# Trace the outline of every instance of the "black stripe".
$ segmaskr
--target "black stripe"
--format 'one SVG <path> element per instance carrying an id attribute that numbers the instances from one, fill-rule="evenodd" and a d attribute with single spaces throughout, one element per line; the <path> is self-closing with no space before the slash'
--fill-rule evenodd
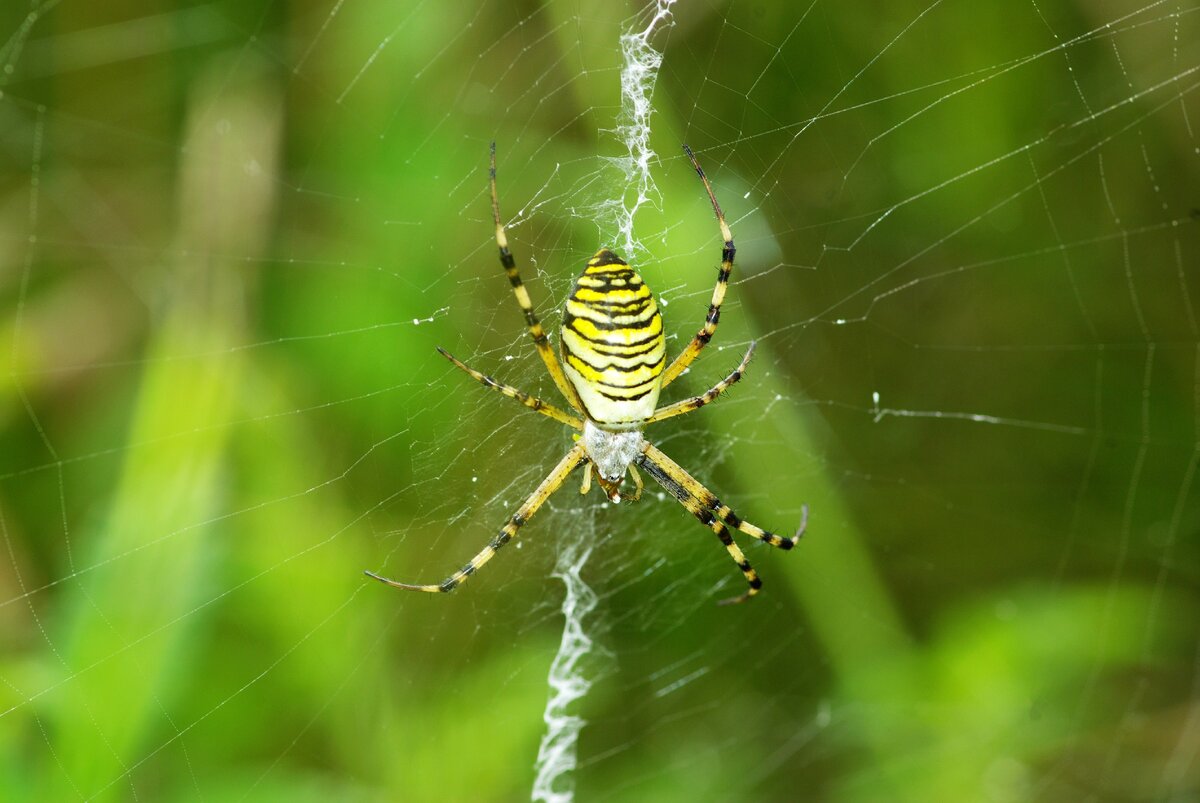
<path id="1" fill-rule="evenodd" d="M 630 384 L 617 383 L 598 380 L 584 379 L 592 386 L 600 386 L 612 388 L 618 390 L 632 390 L 647 385 L 653 385 L 659 377 L 656 375 L 646 380 Z M 573 360 L 580 363 L 589 368 L 591 368 L 590 364 L 583 360 L 573 353 L 567 353 L 567 359 L 568 365 Z M 639 398 L 646 394 L 644 392 L 636 396 L 631 398 Z"/>
<path id="2" fill-rule="evenodd" d="M 607 292 L 614 289 L 624 289 L 632 287 L 640 287 L 644 285 L 643 280 L 632 269 L 622 271 L 615 271 L 596 274 L 584 274 L 579 277 L 576 286 L 599 292 Z M 580 284 L 582 280 L 595 281 L 597 285 L 585 284 Z M 617 285 L 613 284 L 613 280 L 623 280 L 625 284 Z"/>
<path id="3" fill-rule="evenodd" d="M 654 389 L 653 383 L 650 388 L 640 393 L 629 396 L 618 396 L 610 394 L 602 390 L 596 389 L 598 394 L 612 401 L 619 402 L 630 402 L 635 401 L 644 397 Z"/>
<path id="4" fill-rule="evenodd" d="M 604 281 L 615 279 L 627 279 L 637 274 L 636 271 L 628 267 L 613 269 L 592 273 L 586 270 L 581 274 L 579 278 L 585 278 L 598 279 Z M 603 267 L 601 266 L 589 266 L 589 268 L 594 267 Z"/>
<path id="5" fill-rule="evenodd" d="M 614 320 L 600 321 L 590 318 L 583 318 L 594 325 L 596 329 L 604 331 L 612 331 L 620 329 L 629 329 L 638 330 L 648 328 L 660 316 L 656 314 L 650 316 L 644 320 L 631 322 L 618 322 Z M 568 326 L 590 342 L 595 340 L 591 337 L 585 334 L 572 324 L 581 317 L 566 311 L 564 315 L 563 325 Z"/>
<path id="6" fill-rule="evenodd" d="M 656 308 L 650 298 L 619 302 L 597 302 L 578 298 L 573 296 L 568 300 L 568 304 L 576 305 L 596 314 L 609 318 L 620 316 L 634 316 L 645 313 L 647 309 Z"/>
<path id="7" fill-rule="evenodd" d="M 598 329 L 608 330 L 620 328 L 640 329 L 650 325 L 654 318 L 661 317 L 657 309 L 645 308 L 639 313 L 611 315 L 602 310 L 585 309 L 586 314 L 577 314 L 566 309 L 565 314 L 570 316 L 574 319 L 583 319 L 595 324 Z"/>
<path id="8" fill-rule="evenodd" d="M 652 298 L 648 296 L 641 298 L 637 298 L 632 301 L 598 301 L 579 298 L 577 293 L 569 297 L 571 301 L 589 308 L 600 310 L 620 310 L 620 314 L 635 314 L 642 311 L 651 304 Z"/>
<path id="9" fill-rule="evenodd" d="M 639 346 L 645 343 L 654 343 L 653 347 L 657 347 L 658 342 L 662 340 L 662 335 L 661 331 L 652 334 L 645 338 L 631 341 L 625 344 L 611 344 L 606 341 L 599 341 L 585 335 L 576 328 L 571 327 L 573 332 L 577 334 L 594 348 L 617 346 L 618 347 L 631 346 Z"/>
<path id="10" fill-rule="evenodd" d="M 579 283 L 578 281 L 572 291 L 572 297 L 580 290 L 587 290 L 599 294 L 606 295 L 615 292 L 639 292 L 644 284 L 628 280 L 621 284 L 617 284 L 605 281 L 600 281 L 594 285 Z"/>
<path id="11" fill-rule="evenodd" d="M 650 341 L 639 341 L 631 346 L 627 346 L 623 344 L 612 344 L 608 343 L 596 344 L 592 347 L 595 351 L 601 354 L 630 358 L 647 354 L 651 352 L 659 346 L 653 337 Z M 642 342 L 649 342 L 649 345 L 642 348 L 636 348 Z M 621 351 L 627 348 L 634 348 L 630 351 Z"/>
<path id="12" fill-rule="evenodd" d="M 658 378 L 653 376 L 652 378 L 644 381 L 629 385 L 617 383 L 600 381 L 595 381 L 589 382 L 593 386 L 597 386 L 610 388 L 620 391 L 630 391 L 648 385 L 653 386 Z M 653 387 L 649 387 L 646 391 L 627 399 L 621 397 L 626 400 L 630 400 L 638 398 L 645 395 Z"/>
<path id="13" fill-rule="evenodd" d="M 646 368 L 653 368 L 663 363 L 665 359 L 665 353 L 652 363 L 642 362 L 636 362 L 626 367 L 615 362 L 607 363 L 594 363 L 587 359 L 586 355 L 579 354 L 568 347 L 568 356 L 576 359 L 596 371 L 601 372 L 609 369 L 613 369 L 623 373 L 629 373 Z"/>

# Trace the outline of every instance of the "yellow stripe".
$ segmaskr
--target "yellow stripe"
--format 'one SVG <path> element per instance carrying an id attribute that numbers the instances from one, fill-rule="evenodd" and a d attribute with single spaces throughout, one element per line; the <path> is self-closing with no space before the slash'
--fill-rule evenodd
<path id="1" fill-rule="evenodd" d="M 570 297 L 581 302 L 598 302 L 614 304 L 629 304 L 640 303 L 651 296 L 650 292 L 645 285 L 641 285 L 634 289 L 624 289 L 603 291 L 586 287 L 578 287 Z"/>
<path id="2" fill-rule="evenodd" d="M 639 367 L 644 366 L 652 368 L 656 366 L 660 367 L 664 360 L 663 349 L 655 349 L 649 352 L 632 357 L 599 353 L 593 348 L 578 348 L 573 346 L 568 349 L 571 355 L 587 363 L 593 368 L 601 371 L 613 368 L 629 372 Z"/>
<path id="3" fill-rule="evenodd" d="M 643 366 L 635 370 L 627 372 L 614 369 L 598 370 L 574 353 L 568 351 L 566 357 L 569 364 L 582 376 L 589 382 L 598 383 L 603 383 L 606 391 L 616 388 L 629 389 L 643 389 L 645 385 L 654 381 L 661 372 L 663 367 L 660 361 L 652 366 Z"/>
<path id="4" fill-rule="evenodd" d="M 628 344 L 621 343 L 617 344 L 605 343 L 598 344 L 589 342 L 587 346 L 588 350 L 606 359 L 614 357 L 634 357 L 643 358 L 662 348 L 663 340 L 659 338 L 657 344 L 652 337 L 645 342 Z"/>
<path id="5" fill-rule="evenodd" d="M 635 314 L 611 314 L 606 310 L 601 310 L 569 300 L 565 310 L 577 319 L 585 319 L 602 326 L 609 323 L 615 324 L 621 327 L 645 332 L 649 327 L 637 327 L 636 324 L 643 324 L 659 314 L 657 309 L 654 305 L 650 305 L 640 312 Z"/>
<path id="6" fill-rule="evenodd" d="M 579 334 L 588 339 L 599 343 L 618 345 L 628 344 L 635 341 L 647 341 L 656 335 L 661 336 L 662 328 L 661 315 L 655 315 L 647 327 L 640 329 L 622 328 L 610 330 L 603 330 L 595 326 L 593 322 L 585 318 L 578 318 L 570 324 L 577 329 Z"/>
<path id="7" fill-rule="evenodd" d="M 644 282 L 635 276 L 629 279 L 621 278 L 617 278 L 599 279 L 593 276 L 583 275 L 576 280 L 578 286 L 594 288 L 615 287 L 637 287 L 644 286 Z"/>

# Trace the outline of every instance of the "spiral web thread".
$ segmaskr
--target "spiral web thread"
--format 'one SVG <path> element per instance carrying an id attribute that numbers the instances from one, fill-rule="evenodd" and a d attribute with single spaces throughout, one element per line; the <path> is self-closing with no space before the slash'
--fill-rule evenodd
<path id="1" fill-rule="evenodd" d="M 547 677 L 551 691 L 543 714 L 546 727 L 535 764 L 536 773 L 531 799 L 548 803 L 571 803 L 574 798 L 573 772 L 577 766 L 578 736 L 586 721 L 569 709 L 587 693 L 595 679 L 586 662 L 595 643 L 585 630 L 583 621 L 599 602 L 596 594 L 579 576 L 595 544 L 594 533 L 583 527 L 570 530 L 558 554 L 553 576 L 562 580 L 566 589 L 561 609 L 564 616 L 563 636 Z M 673 0 L 656 0 L 649 22 L 638 32 L 627 32 L 619 38 L 622 56 L 621 83 L 621 110 L 616 133 L 629 153 L 612 161 L 624 172 L 623 192 L 601 208 L 615 214 L 617 235 L 626 255 L 632 256 L 639 247 L 633 235 L 633 219 L 639 208 L 655 196 L 656 188 L 650 173 L 650 164 L 655 155 L 649 146 L 652 97 L 663 54 L 652 46 L 650 40 L 657 31 L 670 25 Z"/>

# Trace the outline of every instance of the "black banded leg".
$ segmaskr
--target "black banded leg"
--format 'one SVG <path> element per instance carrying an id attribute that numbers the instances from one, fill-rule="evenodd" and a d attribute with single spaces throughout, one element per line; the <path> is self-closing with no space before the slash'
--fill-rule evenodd
<path id="1" fill-rule="evenodd" d="M 739 366 L 725 378 L 702 395 L 671 404 L 656 410 L 646 422 L 648 424 L 687 413 L 709 404 L 717 398 L 726 390 L 741 379 L 753 354 L 756 344 L 752 341 Z"/>
<path id="2" fill-rule="evenodd" d="M 714 512 L 703 505 L 702 500 L 692 493 L 662 466 L 647 458 L 642 464 L 644 469 L 669 492 L 690 512 L 703 524 L 714 531 L 735 563 L 742 572 L 748 584 L 748 590 L 739 596 L 722 600 L 717 604 L 724 605 L 740 603 L 759 593 L 762 586 L 761 580 L 733 539 L 725 523 Z"/>
<path id="3" fill-rule="evenodd" d="M 743 574 L 748 584 L 748 590 L 740 595 L 720 600 L 717 605 L 723 605 L 739 604 L 758 594 L 762 586 L 762 581 L 733 540 L 731 535 L 723 523 L 716 520 L 711 526 L 725 546 L 729 554 Z"/>
<path id="4" fill-rule="evenodd" d="M 792 549 L 802 536 L 807 524 L 807 506 L 802 507 L 802 523 L 793 537 L 786 538 L 742 520 L 728 506 L 724 504 L 709 490 L 680 466 L 653 445 L 648 442 L 642 447 L 645 460 L 642 466 L 654 465 L 669 478 L 671 482 L 696 499 L 702 508 L 708 510 L 731 527 L 779 549 L 788 550 Z"/>
<path id="5" fill-rule="evenodd" d="M 582 430 L 582 422 L 577 418 L 556 408 L 551 405 L 512 386 L 498 382 L 488 375 L 483 374 L 471 368 L 441 347 L 437 347 L 437 351 L 454 365 L 485 386 L 498 392 L 505 396 L 516 400 L 525 407 L 547 416 L 578 430 Z"/>
<path id="6" fill-rule="evenodd" d="M 489 172 L 491 200 L 495 229 L 495 236 L 501 263 L 512 286 L 517 301 L 524 315 L 527 326 L 537 351 L 559 391 L 575 410 L 583 411 L 576 392 L 567 379 L 557 359 L 546 334 L 536 315 L 528 292 L 523 283 L 508 245 L 505 230 L 501 222 L 496 185 L 496 146 L 494 140 L 490 147 L 490 168 Z"/>
<path id="7" fill-rule="evenodd" d="M 390 586 L 407 590 L 435 593 L 447 593 L 454 590 L 492 558 L 498 550 L 514 537 L 522 526 L 533 516 L 550 495 L 560 487 L 574 468 L 585 459 L 584 447 L 577 443 L 523 504 L 502 527 L 497 535 L 473 558 L 459 570 L 438 584 L 427 585 L 402 583 L 368 571 L 365 574 Z"/>
<path id="8" fill-rule="evenodd" d="M 704 325 L 688 345 L 665 370 L 662 376 L 662 387 L 666 387 L 685 370 L 689 367 L 712 337 L 716 330 L 719 322 L 721 307 L 725 296 L 729 278 L 733 268 L 736 250 L 730 229 L 708 179 L 691 149 L 685 144 L 683 148 L 704 185 L 718 222 L 723 243 L 722 261 L 709 309 Z"/>

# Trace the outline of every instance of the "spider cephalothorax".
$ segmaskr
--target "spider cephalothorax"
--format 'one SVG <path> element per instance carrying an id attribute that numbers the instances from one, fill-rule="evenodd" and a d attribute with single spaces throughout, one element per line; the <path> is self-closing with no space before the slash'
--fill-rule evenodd
<path id="1" fill-rule="evenodd" d="M 712 401 L 741 378 L 755 349 L 752 342 L 737 369 L 705 393 L 658 409 L 658 395 L 694 361 L 715 332 L 735 255 L 732 235 L 707 178 L 689 147 L 683 148 L 704 185 L 718 221 L 723 241 L 722 262 L 705 323 L 685 349 L 667 366 L 662 319 L 656 301 L 641 277 L 611 250 L 601 249 L 588 261 L 565 306 L 561 332 L 561 366 L 536 315 L 509 248 L 500 216 L 496 185 L 495 144 L 491 144 L 490 185 L 495 232 L 501 263 L 512 285 L 535 346 L 558 390 L 582 419 L 470 368 L 441 348 L 438 352 L 482 384 L 581 432 L 571 450 L 477 556 L 441 583 L 426 585 L 401 583 L 370 572 L 365 573 L 394 587 L 425 592 L 450 592 L 486 563 L 523 526 L 578 465 L 585 466 L 581 492 L 588 493 L 593 473 L 606 496 L 615 503 L 622 500 L 620 488 L 628 472 L 636 485 L 631 501 L 641 497 L 640 466 L 702 523 L 714 531 L 747 579 L 748 591 L 725 602 L 740 602 L 758 593 L 762 583 L 729 532 L 733 528 L 781 549 L 791 549 L 805 531 L 807 508 L 795 536 L 787 539 L 743 521 L 699 482 L 642 436 L 644 426 L 698 409 Z"/>
<path id="2" fill-rule="evenodd" d="M 621 502 L 619 489 L 628 470 L 636 471 L 633 465 L 641 455 L 645 442 L 640 429 L 610 430 L 600 427 L 591 420 L 585 420 L 581 441 L 590 464 L 584 469 L 589 472 L 594 465 L 597 481 L 612 502 Z M 639 477 L 637 481 L 638 487 L 634 499 L 640 496 L 641 482 Z"/>

